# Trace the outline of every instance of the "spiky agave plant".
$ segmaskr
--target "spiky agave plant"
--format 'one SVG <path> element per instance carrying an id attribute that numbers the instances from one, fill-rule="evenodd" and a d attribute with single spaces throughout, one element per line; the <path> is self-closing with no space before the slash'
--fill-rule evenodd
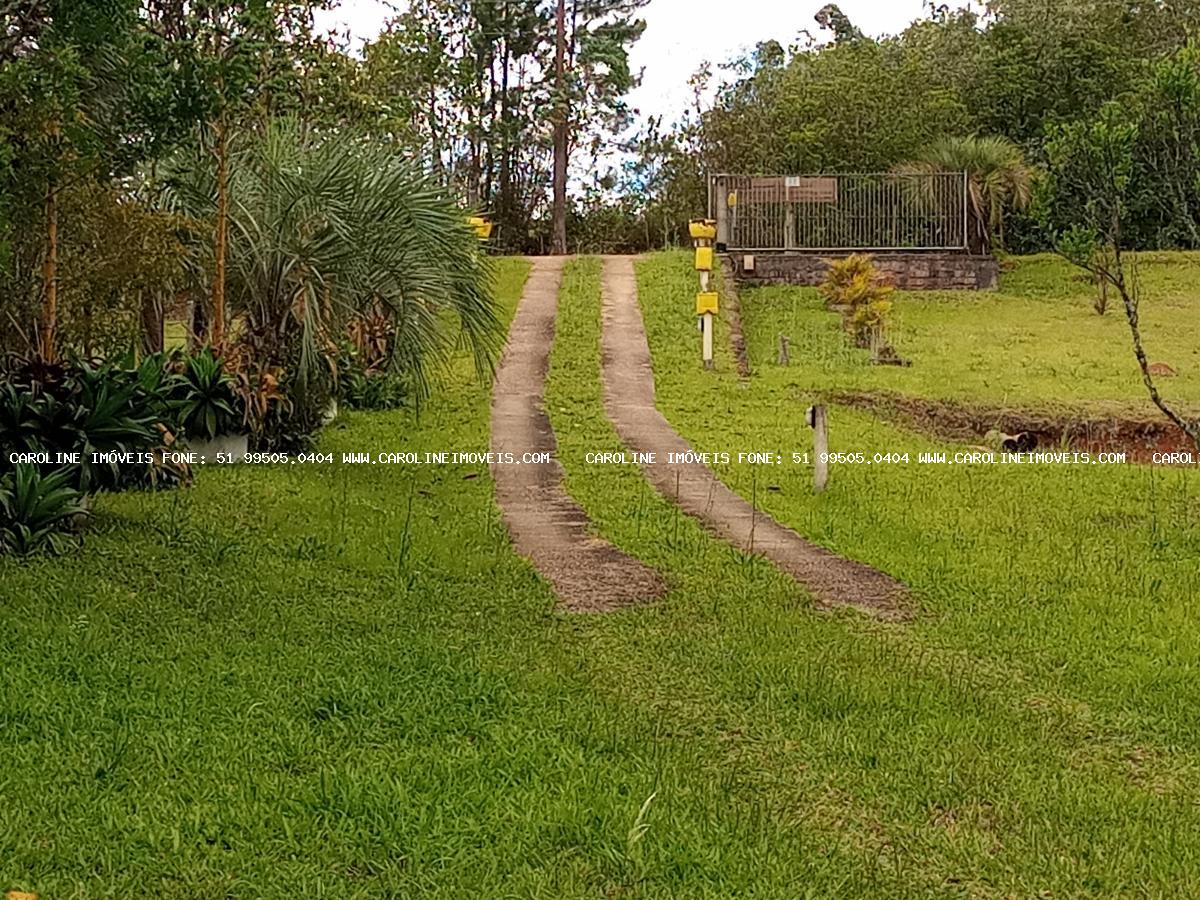
<path id="1" fill-rule="evenodd" d="M 492 270 L 460 208 L 413 165 L 383 145 L 344 134 L 314 135 L 293 119 L 274 121 L 264 134 L 243 144 L 233 158 L 226 302 L 235 321 L 230 332 L 251 351 L 259 368 L 284 371 L 298 412 L 305 418 L 329 393 L 336 339 L 352 317 L 381 310 L 392 320 L 391 366 L 411 384 L 414 397 L 429 396 L 439 367 L 461 345 L 471 350 L 479 373 L 490 374 L 500 345 L 501 329 L 492 292 Z M 214 204 L 207 174 L 182 165 L 174 174 L 170 201 L 194 216 L 211 217 Z"/>
<path id="2" fill-rule="evenodd" d="M 943 138 L 933 143 L 915 158 L 894 168 L 896 174 L 967 173 L 972 249 L 981 252 L 991 252 L 995 236 L 1003 246 L 1004 217 L 1007 210 L 1021 211 L 1027 208 L 1031 202 L 1033 189 L 1033 170 L 1016 144 L 1003 136 L 967 136 Z"/>

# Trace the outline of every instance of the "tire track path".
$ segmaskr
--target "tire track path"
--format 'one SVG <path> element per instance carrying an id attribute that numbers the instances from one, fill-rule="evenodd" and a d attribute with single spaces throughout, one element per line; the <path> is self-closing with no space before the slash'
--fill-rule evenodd
<path id="1" fill-rule="evenodd" d="M 889 576 L 862 563 L 846 559 L 808 541 L 759 511 L 727 487 L 703 464 L 668 464 L 667 453 L 686 453 L 692 449 L 657 409 L 650 351 L 638 302 L 633 260 L 629 257 L 607 257 L 604 261 L 602 363 L 605 411 L 624 443 L 636 452 L 655 453 L 655 461 L 642 467 L 656 490 L 723 540 L 744 551 L 763 555 L 802 585 L 822 607 L 851 606 L 883 619 L 896 620 L 906 618 L 905 587 Z"/>
<path id="2" fill-rule="evenodd" d="M 562 606 L 570 611 L 607 611 L 654 599 L 666 590 L 659 574 L 591 533 L 587 516 L 563 490 L 564 470 L 555 456 L 557 445 L 544 405 L 544 388 L 554 336 L 558 296 L 565 261 L 562 257 L 535 259 L 512 325 L 493 389 L 491 417 L 491 450 L 496 454 L 511 453 L 518 462 L 527 451 L 551 453 L 550 463 L 492 464 L 497 503 L 516 548 L 552 584 Z"/>

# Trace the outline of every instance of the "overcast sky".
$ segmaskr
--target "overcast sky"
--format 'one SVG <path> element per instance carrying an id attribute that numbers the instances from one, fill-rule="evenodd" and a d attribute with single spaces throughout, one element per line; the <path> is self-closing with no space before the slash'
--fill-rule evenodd
<path id="1" fill-rule="evenodd" d="M 675 119 L 690 101 L 687 80 L 701 61 L 708 60 L 718 63 L 732 59 L 760 41 L 773 38 L 786 46 L 804 29 L 818 30 L 812 17 L 829 0 L 652 0 L 643 12 L 648 29 L 633 51 L 634 67 L 643 69 L 643 85 L 631 96 L 631 104 L 645 114 L 664 115 L 668 121 Z M 839 0 L 839 6 L 855 25 L 871 35 L 895 34 L 924 13 L 922 0 Z M 356 41 L 374 38 L 397 0 L 344 0 L 339 10 L 319 16 L 318 23 L 321 28 L 349 29 Z"/>

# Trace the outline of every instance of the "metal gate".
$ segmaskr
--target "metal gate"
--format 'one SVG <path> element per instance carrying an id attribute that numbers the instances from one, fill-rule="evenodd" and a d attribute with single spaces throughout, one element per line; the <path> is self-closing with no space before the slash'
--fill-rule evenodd
<path id="1" fill-rule="evenodd" d="M 968 217 L 967 174 L 963 173 L 869 173 L 778 176 L 712 175 L 709 181 L 709 217 L 717 221 L 717 242 L 733 250 L 800 250 L 818 252 L 861 251 L 964 251 L 968 249 Z"/>

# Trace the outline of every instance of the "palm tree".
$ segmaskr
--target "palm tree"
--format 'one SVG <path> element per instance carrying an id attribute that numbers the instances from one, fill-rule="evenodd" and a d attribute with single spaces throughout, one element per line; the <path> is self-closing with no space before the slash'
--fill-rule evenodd
<path id="1" fill-rule="evenodd" d="M 1032 199 L 1033 173 L 1020 148 L 1007 138 L 998 136 L 968 136 L 944 138 L 932 144 L 915 159 L 894 168 L 898 174 L 925 174 L 950 172 L 967 172 L 969 220 L 969 244 L 973 253 L 991 252 L 994 235 L 998 238 L 997 244 L 1003 245 L 1005 211 L 1010 210 L 1019 211 L 1028 207 Z"/>
<path id="2" fill-rule="evenodd" d="M 406 376 L 417 398 L 429 395 L 438 369 L 460 345 L 472 351 L 480 375 L 490 374 L 499 350 L 501 329 L 492 292 L 492 268 L 462 210 L 419 170 L 385 146 L 348 135 L 311 135 L 295 120 L 274 121 L 263 134 L 236 146 L 231 154 L 229 192 L 229 237 L 226 264 L 228 310 L 236 325 L 230 339 L 252 349 L 257 363 L 285 370 L 296 392 L 328 380 L 332 347 L 353 317 L 383 313 L 392 327 L 391 365 Z M 215 191 L 209 165 L 180 157 L 172 174 L 170 204 L 201 221 L 215 216 Z M 196 248 L 212 270 L 212 247 L 202 240 Z"/>

